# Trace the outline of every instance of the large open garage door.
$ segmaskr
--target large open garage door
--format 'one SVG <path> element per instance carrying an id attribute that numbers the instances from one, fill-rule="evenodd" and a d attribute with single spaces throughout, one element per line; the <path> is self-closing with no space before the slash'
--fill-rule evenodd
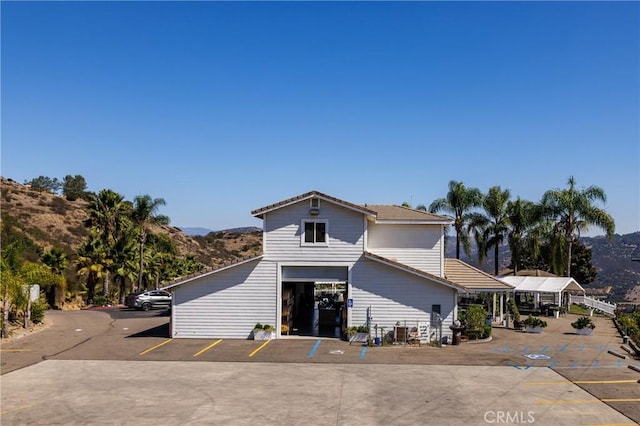
<path id="1" fill-rule="evenodd" d="M 348 298 L 347 289 L 348 268 L 332 266 L 284 266 L 282 270 L 282 300 L 281 335 L 291 335 L 341 338 L 346 328 L 346 309 L 345 302 Z"/>

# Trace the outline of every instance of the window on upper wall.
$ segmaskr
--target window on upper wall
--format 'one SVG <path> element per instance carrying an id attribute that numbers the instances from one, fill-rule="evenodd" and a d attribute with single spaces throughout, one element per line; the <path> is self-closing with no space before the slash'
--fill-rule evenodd
<path id="1" fill-rule="evenodd" d="M 327 230 L 328 224 L 326 220 L 317 220 L 313 221 L 303 221 L 302 225 L 303 231 L 301 242 L 302 245 L 327 245 Z"/>

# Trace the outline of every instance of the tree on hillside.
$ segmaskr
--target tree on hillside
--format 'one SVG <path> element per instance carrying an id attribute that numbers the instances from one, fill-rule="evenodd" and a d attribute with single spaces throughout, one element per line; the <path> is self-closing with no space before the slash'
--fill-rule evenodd
<path id="1" fill-rule="evenodd" d="M 481 206 L 484 210 L 484 214 L 476 212 L 469 215 L 469 228 L 473 230 L 476 241 L 478 245 L 479 261 L 481 264 L 490 249 L 494 248 L 494 274 L 498 276 L 499 266 L 499 247 L 503 244 L 507 237 L 510 224 L 507 206 L 510 198 L 510 192 L 508 189 L 502 190 L 500 186 L 492 186 L 482 200 Z"/>
<path id="2" fill-rule="evenodd" d="M 74 201 L 84 196 L 87 188 L 87 185 L 84 177 L 80 175 L 70 176 L 72 175 L 67 175 L 64 179 L 62 187 L 62 192 L 65 197 L 70 201 Z"/>
<path id="3" fill-rule="evenodd" d="M 573 176 L 568 179 L 568 187 L 564 189 L 556 189 L 545 192 L 542 198 L 542 202 L 548 217 L 555 221 L 554 232 L 557 236 L 556 243 L 564 247 L 555 247 L 558 257 L 563 259 L 566 266 L 565 272 L 566 276 L 571 276 L 572 247 L 578 240 L 582 231 L 587 231 L 591 225 L 604 229 L 607 237 L 611 240 L 614 234 L 615 228 L 614 219 L 603 209 L 593 204 L 598 201 L 606 203 L 606 195 L 603 189 L 593 185 L 586 188 L 578 189 Z"/>
<path id="4" fill-rule="evenodd" d="M 30 185 L 31 189 L 38 191 L 47 191 L 55 194 L 59 191 L 62 186 L 60 182 L 57 178 L 52 178 L 44 176 L 40 176 L 29 181 L 25 181 L 24 184 L 26 185 Z"/>
<path id="5" fill-rule="evenodd" d="M 170 219 L 166 216 L 157 214 L 158 209 L 166 204 L 165 200 L 161 198 L 152 199 L 150 195 L 143 195 L 134 197 L 133 209 L 131 217 L 138 230 L 139 258 L 138 281 L 138 289 L 143 288 L 144 258 L 144 250 L 150 225 L 157 224 L 168 224 Z"/>
<path id="6" fill-rule="evenodd" d="M 453 214 L 454 218 L 454 227 L 456 234 L 456 258 L 460 259 L 460 244 L 462 243 L 464 250 L 468 255 L 470 251 L 470 245 L 466 226 L 470 217 L 471 209 L 481 206 L 482 200 L 482 193 L 476 188 L 467 188 L 463 183 L 451 180 L 449 183 L 449 190 L 445 198 L 441 198 L 434 200 L 430 205 L 428 210 L 432 213 L 445 212 Z"/>

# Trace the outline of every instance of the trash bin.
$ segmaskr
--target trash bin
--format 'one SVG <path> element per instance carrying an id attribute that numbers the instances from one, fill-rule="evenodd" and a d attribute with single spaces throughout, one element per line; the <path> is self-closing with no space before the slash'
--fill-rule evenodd
<path id="1" fill-rule="evenodd" d="M 485 324 L 491 326 L 493 321 L 493 315 L 487 315 L 486 319 L 485 320 Z"/>
<path id="2" fill-rule="evenodd" d="M 628 336 L 624 335 L 626 336 L 623 336 L 623 344 L 628 344 L 629 339 Z"/>

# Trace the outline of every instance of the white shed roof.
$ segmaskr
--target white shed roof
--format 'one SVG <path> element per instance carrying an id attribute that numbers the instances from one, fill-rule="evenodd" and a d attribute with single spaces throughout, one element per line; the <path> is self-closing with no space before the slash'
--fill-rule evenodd
<path id="1" fill-rule="evenodd" d="M 579 291 L 584 292 L 584 290 L 577 281 L 570 277 L 543 277 L 521 276 L 508 276 L 498 278 L 502 281 L 512 285 L 515 287 L 514 291 L 525 292 L 539 292 L 558 293 L 566 290 Z"/>

